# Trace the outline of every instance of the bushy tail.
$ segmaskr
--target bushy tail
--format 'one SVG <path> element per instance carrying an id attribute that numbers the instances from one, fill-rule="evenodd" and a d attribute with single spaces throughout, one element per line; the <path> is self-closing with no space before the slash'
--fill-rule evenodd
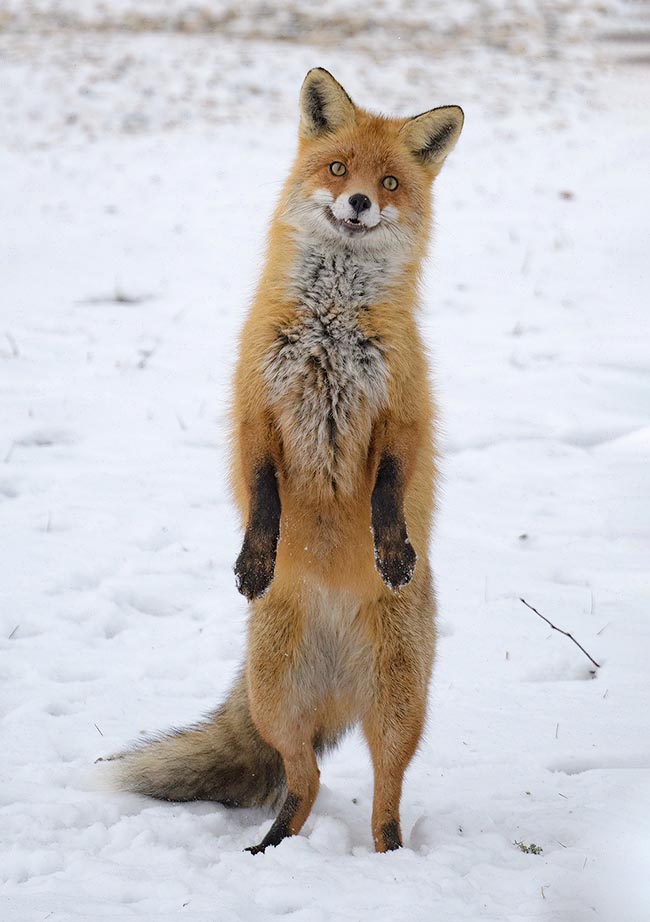
<path id="1" fill-rule="evenodd" d="M 275 804 L 285 791 L 285 775 L 283 763 L 279 753 L 261 738 L 251 718 L 245 681 L 242 676 L 220 709 L 201 723 L 140 744 L 112 758 L 114 770 L 111 774 L 115 784 L 119 789 L 172 801 L 210 800 L 231 806 L 261 806 Z"/>

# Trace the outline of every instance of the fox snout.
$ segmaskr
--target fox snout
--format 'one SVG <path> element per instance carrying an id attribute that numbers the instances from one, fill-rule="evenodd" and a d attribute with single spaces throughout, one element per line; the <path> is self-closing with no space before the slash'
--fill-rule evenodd
<path id="1" fill-rule="evenodd" d="M 349 203 L 352 207 L 357 217 L 363 212 L 371 208 L 371 201 L 367 195 L 361 193 L 357 193 L 350 196 L 348 200 Z"/>
<path id="2" fill-rule="evenodd" d="M 343 223 L 349 229 L 359 228 L 367 230 L 375 227 L 380 223 L 381 214 L 378 202 L 372 200 L 369 195 L 362 192 L 352 192 L 344 191 L 330 203 L 330 208 L 334 218 Z"/>

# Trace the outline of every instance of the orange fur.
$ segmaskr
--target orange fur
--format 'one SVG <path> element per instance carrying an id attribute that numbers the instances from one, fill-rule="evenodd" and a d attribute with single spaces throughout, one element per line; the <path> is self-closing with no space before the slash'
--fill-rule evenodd
<path id="1" fill-rule="evenodd" d="M 399 807 L 404 772 L 420 740 L 434 650 L 435 601 L 428 555 L 436 476 L 434 440 L 435 409 L 430 392 L 426 356 L 417 325 L 418 285 L 431 222 L 430 187 L 463 125 L 459 107 L 437 108 L 412 119 L 379 117 L 357 107 L 326 70 L 309 72 L 301 93 L 301 126 L 297 157 L 282 192 L 269 233 L 265 267 L 241 337 L 232 411 L 233 452 L 232 485 L 247 536 L 236 569 L 241 590 L 251 598 L 248 651 L 243 680 L 211 722 L 124 756 L 127 787 L 182 800 L 203 795 L 233 803 L 266 802 L 269 790 L 288 794 L 279 815 L 257 852 L 300 830 L 316 797 L 320 778 L 315 755 L 355 723 L 361 722 L 373 759 L 375 786 L 372 826 L 375 849 L 382 851 L 400 846 Z M 205 781 L 211 746 L 215 758 L 247 766 L 257 764 L 265 779 L 264 796 L 232 772 L 217 783 Z M 189 780 L 172 783 L 184 756 Z M 364 210 L 352 215 L 352 195 L 365 199 Z M 396 177 L 398 188 L 386 188 L 384 177 Z"/>
<path id="2" fill-rule="evenodd" d="M 281 531 L 273 582 L 267 595 L 252 603 L 247 674 L 253 718 L 261 733 L 284 757 L 290 787 L 311 806 L 318 786 L 312 746 L 314 737 L 325 729 L 332 734 L 361 718 L 375 764 L 376 792 L 372 831 L 378 851 L 386 847 L 381 830 L 398 815 L 402 776 L 420 738 L 434 645 L 434 600 L 427 558 L 435 484 L 434 407 L 430 394 L 425 353 L 416 323 L 419 274 L 427 246 L 431 216 L 430 187 L 442 163 L 424 167 L 407 147 L 402 130 L 409 120 L 379 117 L 355 108 L 353 116 L 337 131 L 314 137 L 301 135 L 297 156 L 280 198 L 270 230 L 265 268 L 241 337 L 239 362 L 235 381 L 233 486 L 245 524 L 248 520 L 251 475 L 258 458 L 270 453 L 276 467 L 282 508 Z M 351 470 L 348 493 L 331 492 L 322 483 L 299 478 L 290 428 L 291 408 L 271 402 L 265 380 L 265 361 L 279 332 L 296 322 L 302 306 L 290 295 L 299 238 L 286 216 L 296 195 L 307 197 L 319 188 L 328 190 L 335 197 L 348 191 L 376 196 L 381 210 L 388 204 L 398 207 L 413 241 L 389 293 L 370 306 L 358 323 L 365 337 L 379 336 L 388 356 L 388 397 L 385 407 L 373 416 L 361 414 L 349 443 L 336 446 L 349 460 Z M 407 530 L 419 559 L 412 582 L 395 594 L 382 581 L 375 565 L 370 520 L 371 498 L 381 454 L 388 450 L 399 458 L 406 482 L 404 505 Z M 301 678 L 313 653 L 309 611 L 319 593 L 324 595 L 316 617 L 328 617 L 322 609 L 344 597 L 354 618 L 343 628 L 354 634 L 359 673 L 357 683 L 343 695 L 323 688 L 320 700 L 301 690 Z M 386 191 L 380 183 L 385 175 L 400 177 L 397 191 Z M 333 176 L 328 168 L 334 160 L 346 164 L 346 176 Z M 299 830 L 308 810 L 290 830 Z"/>

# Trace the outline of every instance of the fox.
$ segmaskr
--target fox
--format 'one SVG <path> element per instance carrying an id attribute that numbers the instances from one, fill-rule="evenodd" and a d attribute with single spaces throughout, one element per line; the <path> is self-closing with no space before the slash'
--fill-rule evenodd
<path id="1" fill-rule="evenodd" d="M 427 355 L 418 325 L 420 279 L 432 222 L 431 186 L 462 131 L 464 115 L 459 105 L 441 106 L 409 118 L 374 114 L 358 106 L 328 70 L 309 70 L 301 89 L 298 150 L 272 218 L 261 277 L 241 333 L 231 404 L 231 485 L 243 528 L 243 542 L 234 567 L 237 587 L 249 603 L 246 660 L 225 704 L 195 725 L 141 742 L 114 757 L 119 788 L 169 801 L 211 800 L 229 806 L 274 808 L 279 811 L 262 841 L 246 850 L 256 854 L 300 832 L 318 795 L 320 779 L 318 759 L 360 723 L 372 758 L 374 785 L 371 828 L 375 852 L 401 848 L 400 806 L 404 775 L 422 737 L 434 654 L 436 603 L 429 549 L 437 482 L 436 409 L 431 391 Z"/>

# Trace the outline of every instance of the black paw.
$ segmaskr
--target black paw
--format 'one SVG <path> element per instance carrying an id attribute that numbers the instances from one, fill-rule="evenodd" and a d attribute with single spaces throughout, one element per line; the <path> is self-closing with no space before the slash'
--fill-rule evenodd
<path id="1" fill-rule="evenodd" d="M 378 571 L 384 583 L 391 589 L 395 591 L 406 585 L 411 581 L 417 561 L 417 555 L 405 533 L 399 540 L 375 542 L 375 558 Z"/>
<path id="2" fill-rule="evenodd" d="M 275 544 L 256 542 L 255 546 L 245 540 L 243 547 L 234 567 L 237 588 L 249 601 L 259 598 L 264 595 L 270 586 L 274 576 L 275 560 Z"/>
<path id="3" fill-rule="evenodd" d="M 266 846 L 262 844 L 257 844 L 259 845 L 252 846 L 243 850 L 246 852 L 253 854 L 253 855 L 261 853 L 264 854 Z"/>

